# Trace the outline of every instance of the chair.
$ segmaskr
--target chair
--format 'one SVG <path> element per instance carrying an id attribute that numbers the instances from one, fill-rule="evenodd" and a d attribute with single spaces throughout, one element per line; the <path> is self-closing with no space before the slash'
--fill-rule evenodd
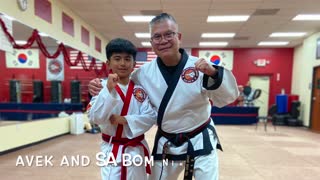
<path id="1" fill-rule="evenodd" d="M 274 126 L 274 130 L 276 130 L 276 126 L 275 123 L 272 122 L 273 121 L 273 117 L 277 112 L 277 106 L 278 105 L 275 104 L 271 105 L 271 106 L 268 111 L 268 115 L 266 116 L 258 116 L 257 118 L 256 129 L 257 131 L 258 126 L 258 122 L 259 124 L 260 120 L 264 122 L 264 128 L 266 132 L 267 130 L 267 125 L 268 121 L 271 121 L 273 125 Z"/>
<path id="2" fill-rule="evenodd" d="M 289 113 L 289 116 L 287 120 L 287 124 L 290 126 L 298 126 L 302 125 L 302 121 L 298 119 L 300 115 L 300 110 L 301 102 L 299 101 L 293 101 L 291 104 L 291 109 Z"/>
<path id="3" fill-rule="evenodd" d="M 244 99 L 244 106 L 248 106 L 249 107 L 254 106 L 254 100 L 258 99 L 260 97 L 262 90 L 260 89 L 253 89 L 249 86 L 245 86 L 243 91 Z"/>

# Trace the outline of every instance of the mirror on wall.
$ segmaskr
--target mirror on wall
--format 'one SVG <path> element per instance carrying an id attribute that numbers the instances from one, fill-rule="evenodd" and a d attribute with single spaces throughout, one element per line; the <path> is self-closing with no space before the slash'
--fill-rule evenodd
<path id="1" fill-rule="evenodd" d="M 0 75 L 0 94 L 7 94 L 7 96 L 0 96 L 0 102 L 11 102 L 11 100 L 22 103 L 41 102 L 48 103 L 52 102 L 51 83 L 53 81 L 61 81 L 61 89 L 57 92 L 61 92 L 60 102 L 72 102 L 73 92 L 77 92 L 77 102 L 80 103 L 88 101 L 88 90 L 87 86 L 89 81 L 97 77 L 106 77 L 105 73 L 98 76 L 96 70 L 86 71 L 83 68 L 83 63 L 79 62 L 76 66 L 70 66 L 65 60 L 62 54 L 54 59 L 47 58 L 42 52 L 37 42 L 34 42 L 30 48 L 26 49 L 13 49 L 13 54 L 0 50 Z M 18 21 L 12 20 L 12 35 L 18 45 L 24 45 L 32 35 L 34 29 Z M 51 55 L 58 49 L 60 42 L 53 38 L 40 32 L 42 42 L 44 47 L 48 50 Z M 79 51 L 67 45 L 69 42 L 63 42 L 69 58 L 72 63 L 76 60 Z M 41 98 L 35 97 L 34 87 L 33 82 L 38 81 L 43 82 L 43 85 L 36 87 L 43 87 L 43 93 Z M 19 81 L 19 87 L 13 88 L 18 92 L 12 92 L 18 97 L 10 98 L 10 82 L 11 80 Z M 86 66 L 88 68 L 93 58 L 83 52 L 83 59 Z M 75 80 L 79 82 L 80 91 L 79 89 L 72 91 L 72 84 Z M 102 62 L 98 61 L 96 64 L 99 71 L 102 67 Z"/>
<path id="2" fill-rule="evenodd" d="M 12 33 L 15 40 L 23 41 L 27 41 L 27 39 L 31 36 L 34 29 L 28 26 L 17 21 L 13 21 L 12 24 Z M 45 46 L 51 48 L 56 47 L 57 49 L 58 45 L 57 40 L 54 39 L 44 33 L 39 32 L 41 36 L 42 41 Z M 32 47 L 38 47 L 37 43 L 35 42 L 34 42 Z M 23 42 L 22 43 L 23 45 Z"/>

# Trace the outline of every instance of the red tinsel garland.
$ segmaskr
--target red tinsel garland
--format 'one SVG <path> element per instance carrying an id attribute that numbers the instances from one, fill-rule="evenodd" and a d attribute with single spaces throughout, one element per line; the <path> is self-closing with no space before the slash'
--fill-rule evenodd
<path id="1" fill-rule="evenodd" d="M 67 50 L 63 43 L 60 43 L 55 53 L 51 55 L 43 43 L 41 37 L 36 29 L 34 29 L 31 36 L 27 41 L 28 42 L 24 45 L 17 45 L 12 35 L 9 33 L 7 28 L 0 16 L 0 24 L 4 33 L 7 37 L 10 42 L 13 46 L 14 48 L 19 49 L 26 49 L 30 48 L 35 41 L 37 42 L 38 46 L 41 51 L 47 58 L 54 59 L 56 58 L 62 53 L 64 57 L 64 60 L 68 66 L 76 66 L 80 62 L 82 66 L 85 71 L 90 71 L 94 70 L 96 74 L 96 75 L 100 76 L 104 73 L 106 77 L 108 75 L 106 63 L 103 63 L 101 69 L 99 70 L 96 64 L 96 59 L 92 57 L 92 60 L 89 66 L 90 67 L 87 67 L 85 62 L 81 51 L 80 50 L 75 61 L 73 62 L 70 61 L 69 55 Z"/>

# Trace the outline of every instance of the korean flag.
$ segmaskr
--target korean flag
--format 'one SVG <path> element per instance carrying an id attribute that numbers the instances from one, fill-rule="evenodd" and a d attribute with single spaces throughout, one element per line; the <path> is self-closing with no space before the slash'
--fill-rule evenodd
<path id="1" fill-rule="evenodd" d="M 39 61 L 39 50 L 37 49 L 28 49 L 22 50 L 14 49 L 13 53 L 7 52 L 6 53 L 6 67 L 9 68 L 31 68 L 36 69 L 40 68 Z"/>

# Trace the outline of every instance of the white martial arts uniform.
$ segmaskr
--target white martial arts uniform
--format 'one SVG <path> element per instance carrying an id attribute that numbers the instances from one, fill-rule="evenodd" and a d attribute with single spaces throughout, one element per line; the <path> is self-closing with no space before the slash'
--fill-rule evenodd
<path id="1" fill-rule="evenodd" d="M 115 139 L 116 139 L 117 126 L 110 123 L 109 119 L 112 114 L 120 115 L 124 104 L 120 96 L 114 88 L 110 93 L 106 86 L 107 81 L 103 79 L 102 83 L 103 87 L 98 96 L 93 97 L 90 102 L 89 114 L 89 118 L 91 122 L 99 125 L 101 129 L 103 136 L 112 136 L 112 143 L 109 145 L 110 138 L 103 141 L 101 145 L 101 150 L 107 157 L 109 153 L 118 153 L 113 155 L 116 158 L 117 166 L 103 166 L 101 169 L 101 175 L 103 180 L 120 180 L 121 174 L 121 163 L 122 161 L 121 156 L 123 147 L 123 143 L 117 147 Z M 151 106 L 147 95 L 142 87 L 135 84 L 127 113 L 124 117 L 129 121 L 127 122 L 137 124 L 140 126 L 135 129 L 135 125 L 131 125 L 129 130 L 128 125 L 124 125 L 121 137 L 131 139 L 140 137 L 155 123 L 157 115 L 156 111 Z M 131 166 L 127 167 L 127 179 L 137 179 L 135 180 L 147 179 L 146 167 L 144 164 L 139 167 Z M 141 145 L 143 144 L 149 152 L 148 146 L 143 137 L 140 146 L 136 146 L 134 147 L 131 145 L 126 148 L 124 153 L 131 155 L 131 158 L 137 155 L 141 156 L 144 160 L 145 154 L 144 149 Z M 118 84 L 125 97 L 128 91 L 128 86 Z M 117 148 L 119 152 L 115 152 Z"/>
<path id="2" fill-rule="evenodd" d="M 179 145 L 175 145 L 166 138 L 158 133 L 155 139 L 155 143 L 153 155 L 156 160 L 160 160 L 164 158 L 163 154 L 166 154 L 165 159 L 174 160 L 173 164 L 169 163 L 169 166 L 162 165 L 162 161 L 156 161 L 155 166 L 153 166 L 151 179 L 169 179 L 175 180 L 185 167 L 185 165 L 189 144 L 193 146 L 192 154 L 195 161 L 191 167 L 191 171 L 197 180 L 203 180 L 218 179 L 218 162 L 216 148 L 217 143 L 220 144 L 214 128 L 214 124 L 210 118 L 211 112 L 211 105 L 208 99 L 212 100 L 214 105 L 218 107 L 222 107 L 235 101 L 239 94 L 236 81 L 232 73 L 222 67 L 218 67 L 218 74 L 213 77 L 209 77 L 200 72 L 195 69 L 195 62 L 199 59 L 196 57 L 188 56 L 183 49 L 180 49 L 181 56 L 181 60 L 175 71 L 169 72 L 159 58 L 149 63 L 144 65 L 132 73 L 132 79 L 143 87 L 146 91 L 152 104 L 158 109 L 158 116 L 161 116 L 160 110 L 165 108 L 161 124 L 159 122 L 159 117 L 157 122 L 162 131 L 168 133 L 179 134 L 175 136 L 181 138 L 186 135 L 183 133 L 202 130 L 194 136 L 190 136 L 190 140 Z M 171 89 L 173 91 L 170 99 L 170 94 L 165 94 L 169 84 L 174 80 L 174 76 L 172 72 L 176 72 L 177 82 L 176 87 Z M 167 98 L 167 105 L 161 105 L 162 100 Z M 190 179 L 189 175 L 186 179 Z"/>

